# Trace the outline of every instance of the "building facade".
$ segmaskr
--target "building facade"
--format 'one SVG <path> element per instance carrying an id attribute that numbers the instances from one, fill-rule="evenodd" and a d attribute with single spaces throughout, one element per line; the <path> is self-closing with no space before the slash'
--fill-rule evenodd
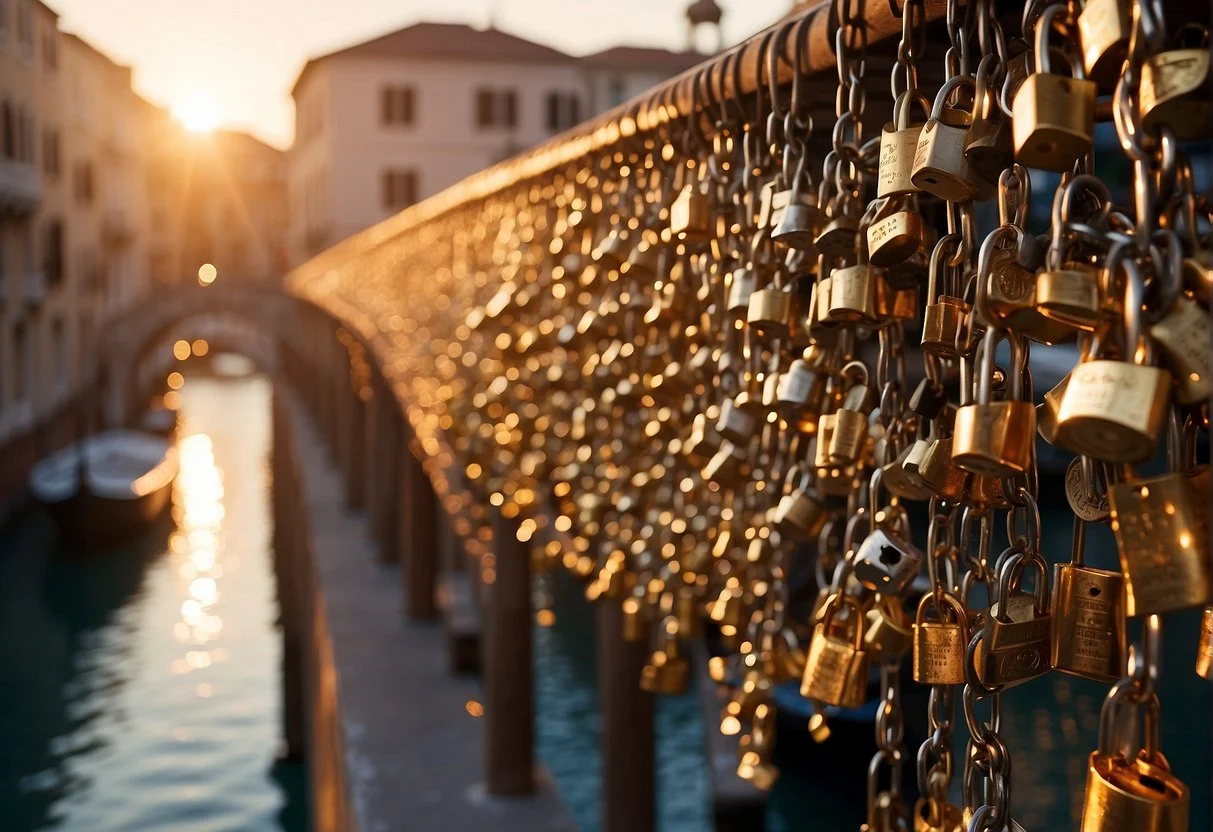
<path id="1" fill-rule="evenodd" d="M 292 91 L 296 108 L 296 140 L 289 153 L 290 252 L 294 264 L 492 164 L 533 145 L 631 97 L 702 60 L 699 54 L 624 47 L 578 58 L 494 29 L 479 30 L 465 25 L 421 23 L 307 62 Z"/>

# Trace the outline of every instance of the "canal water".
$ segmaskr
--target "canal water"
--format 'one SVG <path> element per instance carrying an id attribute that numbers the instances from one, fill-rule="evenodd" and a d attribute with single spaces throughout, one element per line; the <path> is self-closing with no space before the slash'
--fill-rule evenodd
<path id="1" fill-rule="evenodd" d="M 306 828 L 303 766 L 280 763 L 280 644 L 271 557 L 269 381 L 257 375 L 234 378 L 190 377 L 181 395 L 181 473 L 174 491 L 173 518 L 135 543 L 111 551 L 75 553 L 62 550 L 46 517 L 33 511 L 0 537 L 0 831 L 13 832 L 53 829 L 75 832 L 300 831 Z"/>

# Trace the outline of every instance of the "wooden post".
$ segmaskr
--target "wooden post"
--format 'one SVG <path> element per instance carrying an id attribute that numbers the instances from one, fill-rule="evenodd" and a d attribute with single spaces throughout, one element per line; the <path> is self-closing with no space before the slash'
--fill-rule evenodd
<path id="1" fill-rule="evenodd" d="M 381 560 L 391 563 L 398 562 L 401 556 L 401 525 L 397 517 L 397 507 L 402 505 L 402 454 L 408 452 L 402 448 L 402 416 L 391 393 L 385 389 L 381 409 L 382 420 L 380 432 L 384 442 L 379 458 L 382 474 L 381 496 L 376 498 L 380 505 L 379 519 L 377 530 Z"/>
<path id="2" fill-rule="evenodd" d="M 362 398 L 359 391 L 353 387 L 347 375 L 345 405 L 348 410 L 345 431 L 342 440 L 345 451 L 345 501 L 348 508 L 359 509 L 364 507 L 366 495 L 365 490 L 366 444 L 362 436 L 366 422 L 365 411 L 369 408 Z"/>
<path id="3" fill-rule="evenodd" d="M 305 568 L 301 549 L 304 544 L 298 522 L 301 499 L 301 485 L 293 452 L 293 439 L 282 402 L 276 396 L 272 405 L 272 437 L 271 464 L 273 469 L 272 500 L 274 525 L 273 536 L 274 562 L 283 638 L 282 675 L 284 758 L 294 761 L 301 760 L 306 756 L 307 734 L 305 711 L 304 653 L 306 638 L 306 630 L 301 602 L 303 593 L 299 578 Z"/>
<path id="4" fill-rule="evenodd" d="M 406 615 L 412 619 L 434 619 L 437 615 L 436 595 L 438 572 L 438 556 L 435 526 L 438 521 L 438 509 L 436 497 L 431 484 L 420 463 L 406 446 L 400 456 L 402 463 L 404 484 L 400 514 L 405 604 Z"/>
<path id="5" fill-rule="evenodd" d="M 518 517 L 507 518 L 497 512 L 494 519 L 493 550 L 482 562 L 485 600 L 483 674 L 486 733 L 486 785 L 488 793 L 494 795 L 521 795 L 534 793 L 532 663 L 532 631 L 530 571 L 530 557 L 527 545 L 518 541 Z"/>
<path id="6" fill-rule="evenodd" d="M 379 478 L 382 470 L 381 457 L 386 445 L 382 437 L 383 423 L 381 418 L 382 386 L 376 374 L 372 373 L 368 382 L 369 390 L 367 397 L 360 399 L 362 406 L 363 429 L 356 448 L 363 461 L 361 474 L 363 478 L 363 498 L 371 539 L 378 544 L 378 525 L 381 514 L 381 503 L 384 496 Z M 377 546 L 380 559 L 382 559 L 382 548 Z"/>
<path id="7" fill-rule="evenodd" d="M 641 690 L 639 684 L 641 671 L 647 659 L 647 644 L 623 639 L 621 602 L 602 598 L 597 604 L 598 672 L 602 718 L 601 724 L 603 832 L 651 832 L 655 827 L 654 703 L 652 694 Z"/>

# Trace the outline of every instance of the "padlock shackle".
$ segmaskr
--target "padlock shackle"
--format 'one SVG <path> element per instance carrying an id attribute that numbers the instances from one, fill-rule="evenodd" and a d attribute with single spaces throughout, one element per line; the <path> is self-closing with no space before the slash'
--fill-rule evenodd
<path id="1" fill-rule="evenodd" d="M 1003 623 L 1010 623 L 1007 614 L 1007 603 L 1011 595 L 1013 586 L 1021 586 L 1023 572 L 1029 565 L 1037 568 L 1037 579 L 1033 586 L 1034 613 L 1039 616 L 1047 615 L 1049 610 L 1047 570 L 1047 565 L 1043 557 L 1039 552 L 1020 549 L 1011 552 L 1005 557 L 998 571 L 997 598 L 1001 605 L 996 619 Z"/>
<path id="2" fill-rule="evenodd" d="M 976 81 L 972 75 L 957 75 L 948 79 L 943 83 L 938 91 L 930 112 L 930 118 L 937 121 L 942 119 L 943 111 L 953 94 L 962 89 L 970 89 L 976 99 Z"/>
<path id="3" fill-rule="evenodd" d="M 1070 12 L 1070 7 L 1065 4 L 1057 3 L 1050 5 L 1042 12 L 1035 25 L 1033 44 L 1033 54 L 1034 68 L 1037 73 L 1053 74 L 1049 38 L 1055 24 L 1059 30 L 1065 30 L 1072 39 L 1076 37 L 1075 22 Z M 1082 70 L 1079 62 L 1071 57 L 1071 67 L 1072 77 L 1076 79 L 1083 78 Z M 1064 21 L 1056 21 L 1057 16 L 1065 14 Z M 1059 49 L 1060 54 L 1066 54 Z"/>
<path id="4" fill-rule="evenodd" d="M 944 255 L 948 245 L 955 245 L 958 249 L 963 242 L 962 235 L 958 233 L 951 233 L 941 236 L 932 250 L 929 258 L 928 267 L 927 304 L 935 304 L 941 296 L 955 297 L 951 292 L 956 288 L 953 286 L 940 287 L 939 269 L 953 267 L 943 264 Z"/>

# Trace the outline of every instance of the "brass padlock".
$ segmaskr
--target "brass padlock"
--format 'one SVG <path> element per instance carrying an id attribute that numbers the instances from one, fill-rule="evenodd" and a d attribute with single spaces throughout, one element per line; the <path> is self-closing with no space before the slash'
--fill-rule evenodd
<path id="1" fill-rule="evenodd" d="M 1206 607 L 1202 613 L 1195 668 L 1197 674 L 1206 679 L 1213 679 L 1213 607 Z"/>
<path id="2" fill-rule="evenodd" d="M 786 372 L 780 376 L 777 394 L 777 408 L 783 417 L 802 430 L 801 423 L 807 414 L 816 414 L 820 409 L 824 398 L 827 375 L 823 370 L 821 353 L 812 347 L 805 351 L 804 357 L 795 360 Z M 816 416 L 811 421 L 815 426 Z"/>
<path id="3" fill-rule="evenodd" d="M 1169 50 L 1149 56 L 1141 66 L 1138 102 L 1143 127 L 1149 131 L 1156 131 L 1162 124 L 1168 126 L 1181 141 L 1208 137 L 1211 110 L 1207 84 L 1210 57 L 1208 45 L 1199 48 Z"/>
<path id="4" fill-rule="evenodd" d="M 864 649 L 873 655 L 879 664 L 899 664 L 904 656 L 911 648 L 913 633 L 905 612 L 898 599 L 886 597 L 881 599 L 875 606 L 866 613 L 867 624 L 864 635 Z"/>
<path id="5" fill-rule="evenodd" d="M 1213 398 L 1213 342 L 1208 311 L 1187 295 L 1180 295 L 1159 321 L 1150 327 L 1150 334 L 1158 344 L 1175 380 L 1175 398 L 1180 404 L 1191 405 Z"/>
<path id="6" fill-rule="evenodd" d="M 987 332 L 979 349 L 982 353 L 976 402 L 963 404 L 957 409 L 953 435 L 952 458 L 959 467 L 976 474 L 996 477 L 1023 474 L 1032 467 L 1036 429 L 1036 411 L 1032 402 L 1023 400 L 1023 378 L 1026 370 L 1023 346 L 1016 336 L 1011 339 L 1012 365 L 1010 369 L 1009 399 L 994 402 L 992 392 L 996 344 L 1002 335 L 992 327 Z"/>
<path id="7" fill-rule="evenodd" d="M 850 380 L 850 386 L 846 390 L 842 405 L 835 413 L 834 427 L 827 448 L 829 463 L 836 466 L 853 464 L 858 461 L 863 453 L 869 434 L 869 418 L 875 404 L 874 393 L 870 387 L 866 365 L 859 361 L 852 361 L 840 368 L 840 376 L 844 382 Z"/>
<path id="8" fill-rule="evenodd" d="M 688 184 L 670 206 L 670 233 L 677 240 L 689 242 L 702 242 L 709 238 L 711 231 L 711 212 L 708 194 L 700 184 Z"/>
<path id="9" fill-rule="evenodd" d="M 1095 82 L 1082 78 L 1077 64 L 1072 67 L 1072 77 L 1052 73 L 1048 34 L 1063 21 L 1057 20 L 1059 15 L 1069 15 L 1069 7 L 1059 4 L 1046 8 L 1035 25 L 1034 70 L 1020 86 L 1012 103 L 1012 126 L 1016 160 L 1027 167 L 1061 172 L 1070 170 L 1078 158 L 1090 152 L 1092 147 L 1096 96 L 1097 88 Z"/>
<path id="10" fill-rule="evenodd" d="M 754 434 L 758 426 L 758 420 L 752 411 L 739 405 L 735 400 L 726 398 L 721 404 L 719 417 L 715 427 L 718 434 L 726 440 L 735 444 L 746 444 Z"/>
<path id="11" fill-rule="evenodd" d="M 855 239 L 859 230 L 858 218 L 853 215 L 846 213 L 835 213 L 825 223 L 815 240 L 815 246 L 820 253 L 828 258 L 834 258 L 845 257 L 854 253 L 855 249 Z"/>
<path id="12" fill-rule="evenodd" d="M 1126 612 L 1130 617 L 1160 613 L 1207 604 L 1212 600 L 1206 513 L 1209 505 L 1209 471 L 1206 466 L 1193 473 L 1174 473 L 1111 485 L 1108 494 L 1112 527 L 1116 538 L 1121 565 L 1126 581 Z"/>
<path id="13" fill-rule="evenodd" d="M 1072 372 L 1057 409 L 1054 443 L 1075 453 L 1108 461 L 1133 464 L 1143 462 L 1154 455 L 1159 435 L 1169 410 L 1172 377 L 1168 371 L 1151 365 L 1153 342 L 1141 332 L 1140 309 L 1142 285 L 1134 264 L 1125 259 L 1124 263 L 1131 274 L 1125 303 L 1126 333 L 1125 341 L 1136 363 L 1098 359 L 1081 362 Z"/>
<path id="14" fill-rule="evenodd" d="M 959 289 L 952 285 L 956 270 L 945 263 L 950 249 L 959 245 L 961 235 L 947 235 L 939 240 L 932 251 L 929 261 L 928 282 L 921 345 L 924 352 L 942 358 L 958 358 L 957 337 L 970 308 L 959 295 Z"/>
<path id="15" fill-rule="evenodd" d="M 967 202 L 979 195 L 979 178 L 970 168 L 964 153 L 968 139 L 968 112 L 963 123 L 949 124 L 944 118 L 944 109 L 954 94 L 964 87 L 975 92 L 975 80 L 970 76 L 955 76 L 944 83 L 937 94 L 930 117 L 921 131 L 915 154 L 911 179 L 914 185 L 924 192 L 950 202 Z"/>
<path id="16" fill-rule="evenodd" d="M 904 533 L 904 525 L 900 529 L 898 523 L 886 523 L 877 525 L 867 536 L 857 550 L 854 561 L 854 576 L 862 585 L 885 595 L 901 595 L 922 569 L 923 554 Z"/>
<path id="17" fill-rule="evenodd" d="M 907 91 L 899 94 L 894 104 L 894 121 L 884 125 L 881 136 L 877 196 L 881 198 L 895 195 L 912 194 L 918 190 L 911 177 L 922 124 L 910 124 L 911 108 L 917 103 L 925 116 L 931 107 L 928 100 L 920 94 L 911 96 Z"/>
<path id="18" fill-rule="evenodd" d="M 834 270 L 830 276 L 830 299 L 827 320 L 834 323 L 850 323 L 875 324 L 879 321 L 877 301 L 883 279 L 869 264 L 858 264 Z"/>
<path id="19" fill-rule="evenodd" d="M 786 203 L 782 209 L 777 222 L 771 231 L 771 239 L 792 249 L 815 255 L 818 250 L 816 241 L 823 214 L 806 191 L 808 153 L 801 153 Z"/>
<path id="20" fill-rule="evenodd" d="M 1083 63 L 1086 77 L 1096 82 L 1101 89 L 1110 91 L 1115 87 L 1127 56 L 1131 26 L 1130 3 L 1126 0 L 1086 0 L 1078 16 L 1077 25 L 1082 48 Z"/>
<path id="21" fill-rule="evenodd" d="M 992 604 L 984 620 L 983 631 L 975 652 L 974 664 L 983 685 L 989 688 L 1018 685 L 1049 672 L 1051 617 L 1049 607 L 1046 563 L 1038 552 L 1013 551 L 1002 559 L 998 576 L 998 601 Z M 1033 594 L 1012 588 L 1020 584 L 1023 571 L 1030 566 L 1038 572 Z"/>
<path id="22" fill-rule="evenodd" d="M 837 467 L 830 459 L 829 447 L 836 428 L 836 413 L 820 414 L 814 442 L 814 467 L 818 469 L 833 468 Z"/>
<path id="23" fill-rule="evenodd" d="M 913 627 L 913 650 L 912 665 L 913 677 L 916 682 L 931 685 L 959 685 L 965 683 L 965 655 L 969 640 L 968 617 L 963 606 L 957 598 L 948 592 L 925 593 L 918 606 Z M 935 606 L 938 618 L 932 620 L 927 618 L 928 603 Z"/>
<path id="24" fill-rule="evenodd" d="M 973 173 L 989 186 L 998 184 L 1002 175 L 1013 163 L 1014 153 L 1009 119 L 1003 117 L 997 100 L 999 91 L 991 86 L 991 79 L 999 64 L 998 56 L 991 54 L 983 57 L 978 66 L 973 106 L 964 151 L 964 157 Z"/>
<path id="25" fill-rule="evenodd" d="M 1085 522 L 1075 517 L 1071 563 L 1054 565 L 1050 662 L 1054 669 L 1077 676 L 1103 681 L 1113 681 L 1125 675 L 1126 659 L 1126 630 L 1124 577 L 1120 572 L 1087 567 L 1084 562 Z"/>
<path id="26" fill-rule="evenodd" d="M 1049 268 L 1036 275 L 1035 304 L 1041 315 L 1075 329 L 1089 332 L 1094 331 L 1100 320 L 1099 274 L 1097 269 L 1082 263 L 1067 263 L 1058 268 Z"/>
<path id="27" fill-rule="evenodd" d="M 954 501 L 958 500 L 967 493 L 971 479 L 971 475 L 956 465 L 952 458 L 952 437 L 930 440 L 918 467 L 918 475 L 938 498 Z"/>
<path id="28" fill-rule="evenodd" d="M 869 264 L 881 267 L 895 266 L 907 260 L 920 249 L 924 238 L 924 221 L 920 211 L 908 209 L 902 201 L 890 200 L 887 204 L 889 210 L 880 212 L 866 228 L 867 253 Z"/>
<path id="29" fill-rule="evenodd" d="M 773 525 L 785 540 L 796 539 L 802 537 L 815 539 L 830 516 L 829 507 L 811 492 L 809 472 L 806 472 L 800 485 L 793 491 L 783 496 L 773 511 L 772 516 Z"/>
<path id="30" fill-rule="evenodd" d="M 644 587 L 638 586 L 629 597 L 622 601 L 622 615 L 623 637 L 627 642 L 638 642 L 647 641 L 649 634 L 649 610 L 646 593 Z"/>
<path id="31" fill-rule="evenodd" d="M 1034 271 L 1020 263 L 1025 248 L 1033 237 L 1015 225 L 1003 225 L 984 240 L 978 257 L 977 307 L 988 324 L 997 326 L 1002 325 L 1031 340 L 1047 344 L 1056 344 L 1073 339 L 1076 334 L 1074 328 L 1045 317 L 1036 304 L 1037 276 Z"/>
<path id="32" fill-rule="evenodd" d="M 763 791 L 768 791 L 773 787 L 779 776 L 779 771 L 772 761 L 775 735 L 775 709 L 765 704 L 756 709 L 750 732 L 742 737 L 739 743 L 739 761 L 736 771 L 737 775 Z"/>
<path id="33" fill-rule="evenodd" d="M 747 326 L 762 338 L 785 338 L 789 331 L 789 318 L 792 306 L 790 293 L 773 287 L 769 287 L 753 292 L 749 297 L 747 311 Z"/>
<path id="34" fill-rule="evenodd" d="M 758 275 L 751 265 L 737 268 L 730 273 L 728 291 L 726 302 L 726 308 L 730 313 L 743 315 L 748 313 L 751 297 L 757 289 L 758 283 Z"/>
<path id="35" fill-rule="evenodd" d="M 866 698 L 869 656 L 862 648 L 865 620 L 861 606 L 855 598 L 835 593 L 824 604 L 819 621 L 815 627 L 806 660 L 805 672 L 800 689 L 803 696 L 824 704 L 847 708 L 860 707 Z M 835 620 L 841 608 L 849 610 L 849 621 L 841 624 Z"/>
<path id="36" fill-rule="evenodd" d="M 1153 832 L 1188 832 L 1190 790 L 1173 774 L 1159 747 L 1159 703 L 1157 694 L 1152 692 L 1136 702 L 1133 697 L 1134 682 L 1130 680 L 1115 686 L 1105 701 L 1100 715 L 1098 748 L 1089 757 L 1080 832 L 1127 832 L 1131 830 L 1149 830 Z M 1151 652 L 1150 639 L 1154 640 L 1153 648 L 1158 649 L 1157 620 L 1151 620 L 1145 635 L 1147 640 L 1146 655 Z M 1141 725 L 1140 751 L 1130 759 L 1128 749 L 1138 747 L 1138 738 L 1132 736 Z M 1127 717 L 1119 712 L 1126 704 L 1140 711 Z"/>

